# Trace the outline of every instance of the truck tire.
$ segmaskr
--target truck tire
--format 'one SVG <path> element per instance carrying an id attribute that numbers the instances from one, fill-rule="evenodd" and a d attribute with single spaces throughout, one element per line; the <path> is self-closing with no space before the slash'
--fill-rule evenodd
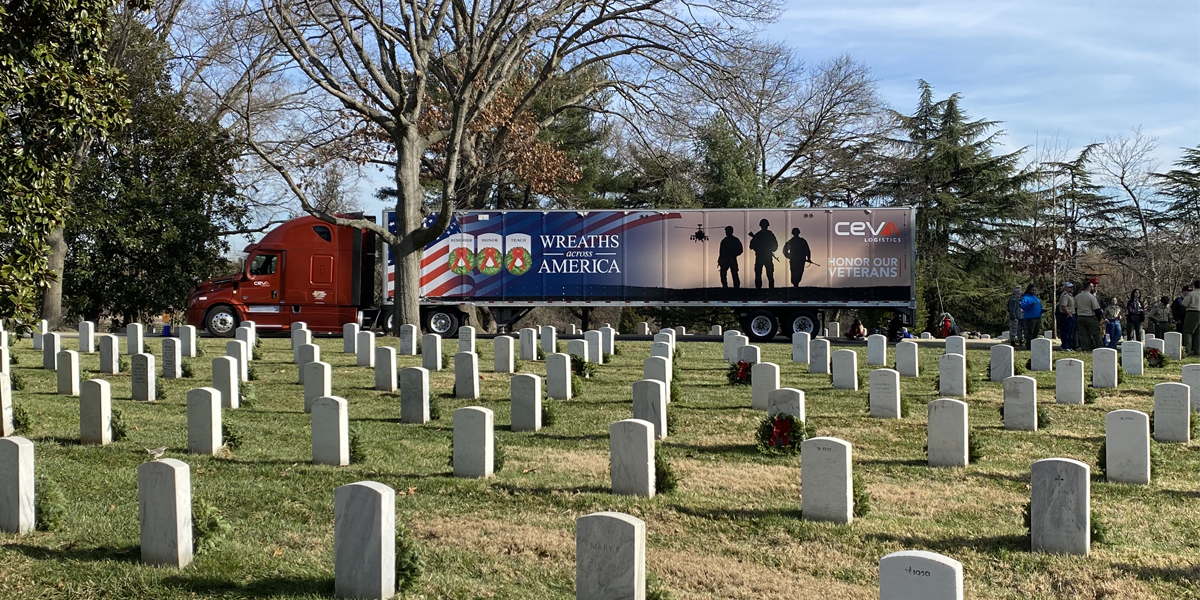
<path id="1" fill-rule="evenodd" d="M 204 326 L 211 336 L 222 338 L 233 338 L 240 321 L 236 311 L 231 307 L 226 305 L 219 305 L 210 309 L 206 314 L 204 320 Z"/>
<path id="2" fill-rule="evenodd" d="M 779 325 L 777 319 L 774 314 L 766 310 L 759 309 L 750 312 L 743 322 L 745 333 L 750 340 L 756 342 L 768 341 L 774 338 L 777 334 L 779 330 Z"/>
<path id="3" fill-rule="evenodd" d="M 799 310 L 790 314 L 783 325 L 783 332 L 790 337 L 793 333 L 804 332 L 814 335 L 817 333 L 818 325 L 818 320 L 815 314 L 806 310 Z"/>
<path id="4" fill-rule="evenodd" d="M 425 331 L 438 334 L 443 338 L 447 338 L 456 336 L 461 322 L 457 311 L 453 309 L 438 307 L 427 310 L 423 316 L 423 326 Z"/>

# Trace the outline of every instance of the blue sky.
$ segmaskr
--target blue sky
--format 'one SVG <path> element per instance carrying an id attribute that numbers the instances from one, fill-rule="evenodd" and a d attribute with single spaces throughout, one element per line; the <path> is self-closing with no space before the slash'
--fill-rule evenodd
<path id="1" fill-rule="evenodd" d="M 815 62 L 845 52 L 869 66 L 878 77 L 881 94 L 897 111 L 911 112 L 917 101 L 917 79 L 929 81 L 939 99 L 957 91 L 963 97 L 962 105 L 971 117 L 1003 121 L 1005 147 L 1015 149 L 1057 137 L 1061 145 L 1074 148 L 1137 128 L 1159 138 L 1158 158 L 1165 168 L 1179 157 L 1179 147 L 1200 145 L 1200 1 L 1184 0 L 1146 2 L 1102 0 L 981 1 L 920 0 L 790 0 L 779 19 L 767 28 L 767 36 L 795 47 L 805 60 Z"/>

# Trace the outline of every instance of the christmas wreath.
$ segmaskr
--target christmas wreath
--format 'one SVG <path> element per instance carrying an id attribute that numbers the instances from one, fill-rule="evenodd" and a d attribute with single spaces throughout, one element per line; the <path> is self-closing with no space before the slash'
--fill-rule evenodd
<path id="1" fill-rule="evenodd" d="M 749 385 L 752 383 L 751 372 L 751 365 L 746 361 L 739 361 L 738 363 L 730 365 L 727 375 L 727 379 L 731 385 Z"/>
<path id="2" fill-rule="evenodd" d="M 448 256 L 448 263 L 451 271 L 458 275 L 464 275 L 469 274 L 474 267 L 474 262 L 475 258 L 472 252 L 466 247 L 458 247 L 451 250 Z"/>
<path id="3" fill-rule="evenodd" d="M 791 414 L 781 413 L 764 419 L 757 430 L 756 442 L 759 452 L 765 455 L 795 455 L 801 453 L 801 443 L 809 437 L 806 424 Z"/>
<path id="4" fill-rule="evenodd" d="M 489 276 L 495 275 L 501 271 L 502 266 L 503 257 L 499 256 L 499 248 L 487 246 L 480 249 L 480 251 L 476 256 L 479 271 L 483 274 Z"/>
<path id="5" fill-rule="evenodd" d="M 504 263 L 507 269 L 511 274 L 519 276 L 527 272 L 532 266 L 530 257 L 526 248 L 517 246 L 512 248 L 506 253 Z"/>
<path id="6" fill-rule="evenodd" d="M 1148 366 L 1154 368 L 1161 368 L 1166 366 L 1169 361 L 1168 357 L 1162 352 L 1156 348 L 1151 347 L 1144 350 L 1145 358 Z"/>

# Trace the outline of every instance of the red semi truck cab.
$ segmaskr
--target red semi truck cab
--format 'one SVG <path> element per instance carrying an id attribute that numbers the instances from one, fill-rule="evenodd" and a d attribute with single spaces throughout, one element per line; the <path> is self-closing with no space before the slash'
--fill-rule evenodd
<path id="1" fill-rule="evenodd" d="M 197 283 L 188 298 L 187 322 L 218 337 L 232 337 L 239 323 L 250 320 L 264 333 L 289 331 L 293 322 L 303 322 L 314 332 L 340 333 L 344 323 L 362 322 L 364 310 L 375 310 L 376 246 L 374 233 L 365 230 L 334 226 L 312 216 L 289 220 L 270 231 L 260 241 L 245 248 L 246 262 L 241 273 Z M 344 215 L 349 218 L 359 218 L 363 215 Z"/>

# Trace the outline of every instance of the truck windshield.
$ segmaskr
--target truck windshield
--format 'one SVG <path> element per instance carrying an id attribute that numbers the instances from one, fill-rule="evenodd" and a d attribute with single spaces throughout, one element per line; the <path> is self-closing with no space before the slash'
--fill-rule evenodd
<path id="1" fill-rule="evenodd" d="M 277 255 L 260 254 L 254 257 L 250 269 L 250 275 L 270 275 L 276 273 L 277 261 Z"/>

